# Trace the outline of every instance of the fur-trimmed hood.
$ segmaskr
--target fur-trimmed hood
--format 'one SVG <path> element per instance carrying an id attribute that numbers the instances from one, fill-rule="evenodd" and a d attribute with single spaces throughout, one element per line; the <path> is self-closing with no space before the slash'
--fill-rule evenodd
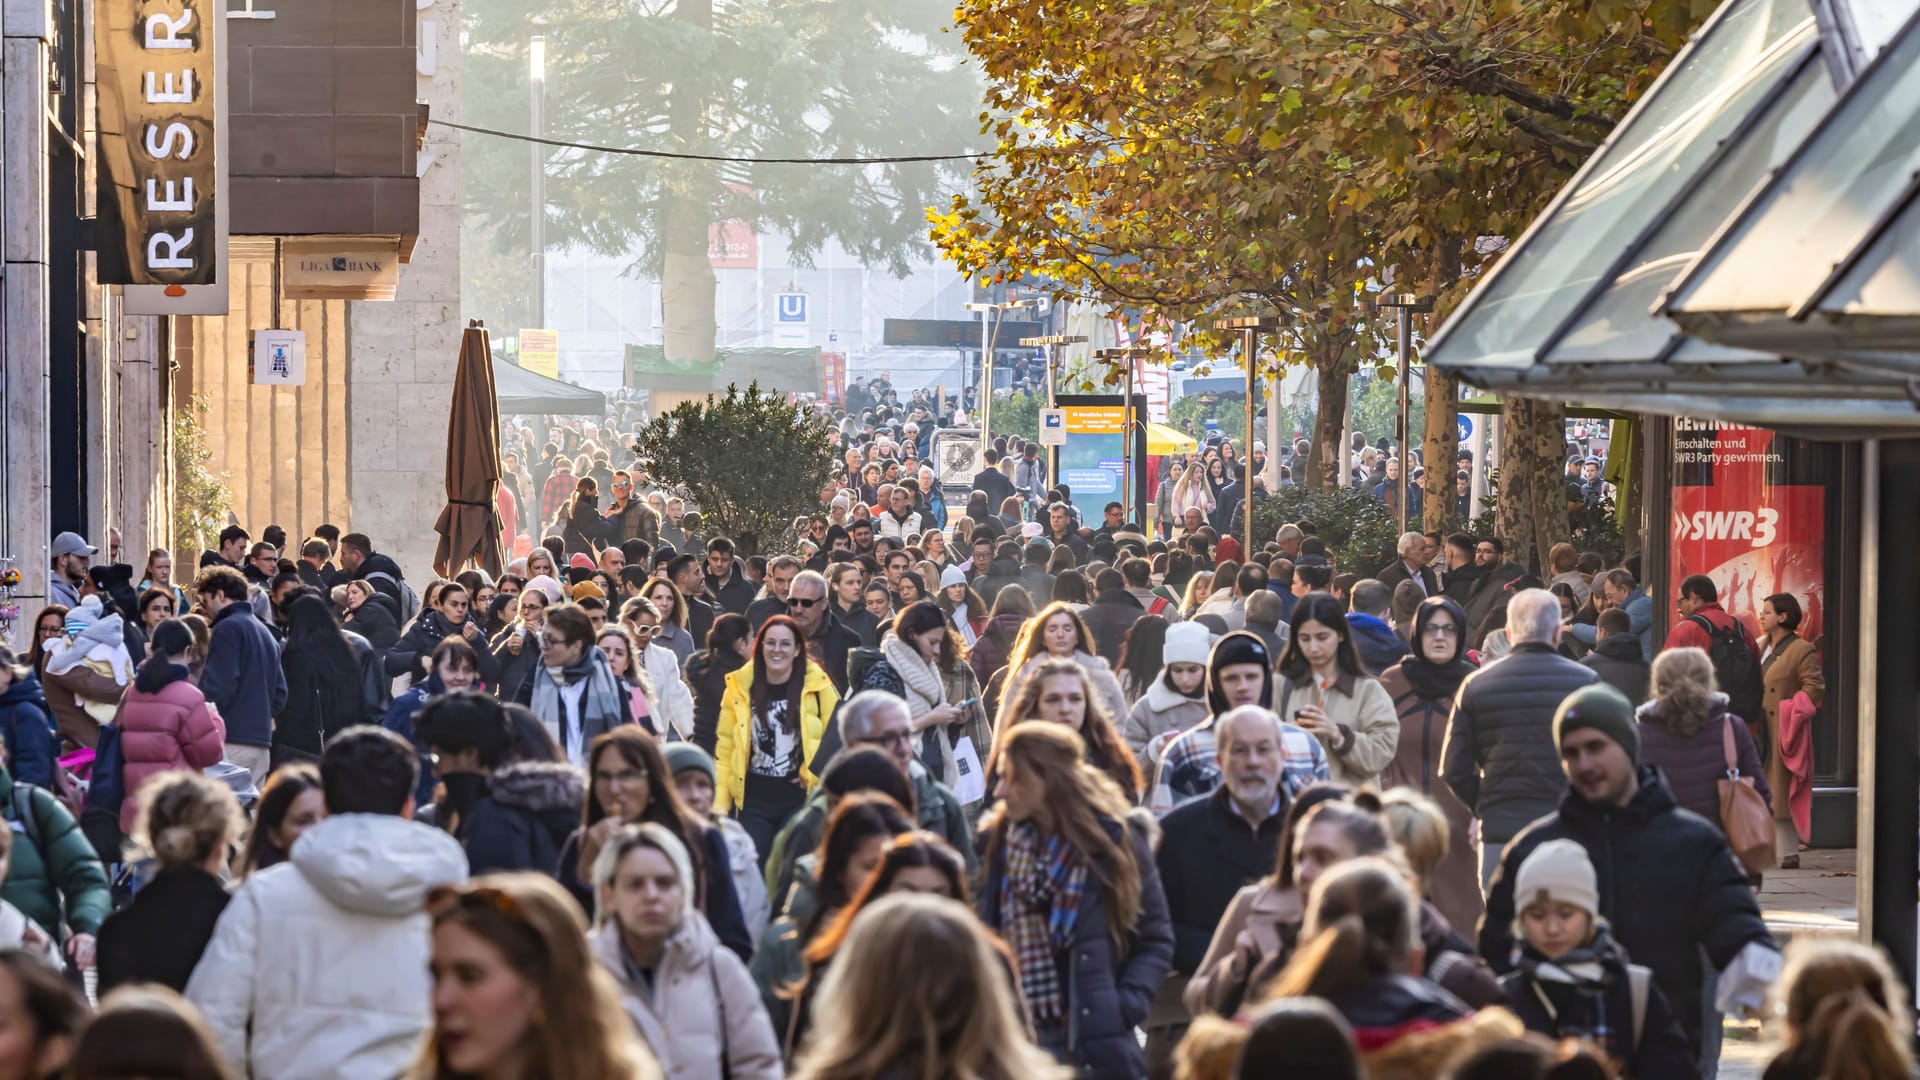
<path id="1" fill-rule="evenodd" d="M 1524 1033 L 1524 1027 L 1518 1018 L 1505 1008 L 1494 1007 L 1485 1009 L 1454 1021 L 1424 1025 L 1410 1025 L 1392 1041 L 1361 1054 L 1365 1071 L 1370 1080 L 1426 1080 L 1443 1075 L 1450 1064 L 1484 1046 L 1502 1039 L 1517 1037 Z"/>
<path id="2" fill-rule="evenodd" d="M 489 793 L 494 801 L 505 807 L 540 814 L 563 810 L 578 816 L 584 806 L 586 791 L 586 777 L 579 768 L 564 763 L 522 762 L 500 768 L 489 779 Z"/>

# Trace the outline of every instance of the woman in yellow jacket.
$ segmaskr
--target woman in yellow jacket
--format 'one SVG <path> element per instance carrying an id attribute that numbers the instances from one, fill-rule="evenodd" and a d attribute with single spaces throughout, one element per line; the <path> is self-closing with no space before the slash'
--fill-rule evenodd
<path id="1" fill-rule="evenodd" d="M 758 633 L 750 662 L 727 676 L 718 723 L 716 746 L 717 781 L 714 810 L 719 813 L 733 812 L 753 840 L 763 863 L 780 828 L 800 809 L 817 778 L 807 769 L 840 696 L 824 669 L 808 659 L 803 632 L 790 616 L 769 617 Z"/>

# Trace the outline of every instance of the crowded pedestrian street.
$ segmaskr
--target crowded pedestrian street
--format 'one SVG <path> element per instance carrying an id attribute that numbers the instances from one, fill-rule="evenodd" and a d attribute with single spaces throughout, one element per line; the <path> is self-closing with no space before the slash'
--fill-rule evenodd
<path id="1" fill-rule="evenodd" d="M 540 0 L 10 0 L 0 11 L 0 312 L 0 1080 L 1915 1080 L 1920 949 L 1920 499 L 1920 212 L 1920 0 L 1735 0 L 1404 8 L 1386 3 L 650 0 L 609 7 Z"/>

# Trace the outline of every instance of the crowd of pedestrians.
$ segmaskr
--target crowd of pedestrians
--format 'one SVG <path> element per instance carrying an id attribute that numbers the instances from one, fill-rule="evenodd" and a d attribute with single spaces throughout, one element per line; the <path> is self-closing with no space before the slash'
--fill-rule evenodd
<path id="1" fill-rule="evenodd" d="M 1798 857 L 1806 724 L 1825 687 L 1794 596 L 1769 597 L 1757 641 L 1717 603 L 1713 581 L 1690 577 L 1660 649 L 1634 571 L 1555 553 L 1550 583 L 1510 561 L 1497 537 L 1403 535 L 1389 567 L 1350 567 L 1302 520 L 1250 551 L 1210 523 L 1244 473 L 1228 443 L 1185 470 L 1172 539 L 1149 537 L 1116 504 L 1090 524 L 1019 445 L 998 448 L 966 494 L 942 491 L 925 462 L 932 404 L 864 387 L 873 404 L 840 427 L 844 468 L 786 550 L 753 556 L 701 531 L 697 511 L 581 428 L 545 456 L 515 454 L 513 496 L 541 537 L 502 573 L 412 580 L 366 536 L 322 526 L 293 548 L 282 530 L 229 528 L 189 583 L 154 551 L 138 586 L 76 535 L 54 545 L 73 602 L 40 611 L 25 653 L 0 655 L 0 817 L 0 1033 L 0 1077 L 938 1078 L 1714 1076 L 1722 1017 L 1779 1005 L 1779 1078 L 1911 1075 L 1911 1015 L 1882 957 L 1859 944 L 1797 941 L 1783 955 L 1759 915 L 1754 879 Z M 1752 785 L 1764 854 L 1722 807 L 1728 774 Z"/>

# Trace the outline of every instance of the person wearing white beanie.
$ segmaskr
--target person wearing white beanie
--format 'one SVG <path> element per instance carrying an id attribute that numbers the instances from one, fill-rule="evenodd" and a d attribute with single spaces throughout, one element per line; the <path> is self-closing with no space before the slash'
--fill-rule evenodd
<path id="1" fill-rule="evenodd" d="M 1145 775 L 1153 775 L 1162 749 L 1172 737 L 1203 722 L 1211 714 L 1206 695 L 1206 667 L 1212 646 L 1212 635 L 1205 625 L 1195 622 L 1180 622 L 1168 627 L 1162 653 L 1163 669 L 1133 706 L 1121 726 L 1121 734 L 1132 749 Z"/>
<path id="2" fill-rule="evenodd" d="M 951 627 L 960 637 L 969 651 L 975 646 L 985 626 L 987 613 L 985 603 L 969 584 L 965 573 L 957 566 L 949 565 L 940 573 L 939 590 L 935 602 L 945 614 Z"/>
<path id="3" fill-rule="evenodd" d="M 1596 872 L 1585 847 L 1571 839 L 1545 841 L 1528 854 L 1515 875 L 1516 933 L 1521 943 L 1515 969 L 1501 980 L 1510 1006 L 1528 1030 L 1555 1040 L 1574 1039 L 1592 1042 L 1625 1067 L 1624 1074 L 1639 1077 L 1689 1077 L 1699 1075 L 1692 1050 L 1649 968 L 1631 964 L 1601 917 Z"/>

